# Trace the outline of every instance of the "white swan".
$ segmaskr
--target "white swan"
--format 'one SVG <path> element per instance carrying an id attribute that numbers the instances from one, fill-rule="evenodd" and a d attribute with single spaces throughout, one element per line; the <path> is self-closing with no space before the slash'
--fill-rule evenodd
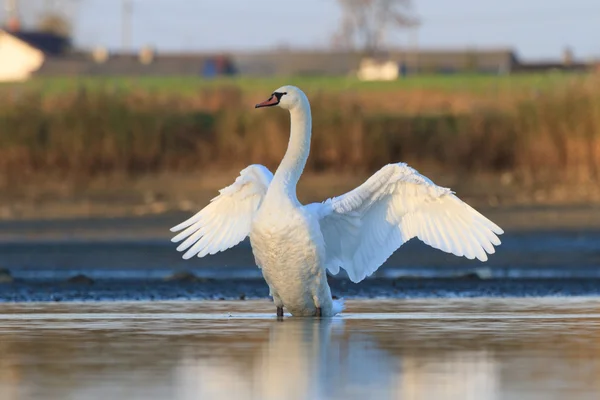
<path id="1" fill-rule="evenodd" d="M 184 230 L 172 238 L 173 242 L 184 241 L 177 247 L 177 251 L 186 251 L 182 258 L 200 257 L 226 250 L 249 236 L 256 263 L 262 271 L 277 309 L 277 316 L 283 316 L 283 306 L 294 316 L 331 316 L 342 311 L 343 303 L 332 299 L 326 276 L 326 270 L 335 275 L 343 267 L 353 282 L 359 282 L 374 272 L 403 244 L 414 237 L 437 249 L 470 259 L 487 260 L 487 254 L 493 254 L 500 241 L 496 235 L 503 234 L 502 229 L 455 196 L 450 189 L 440 187 L 404 163 L 386 165 L 359 187 L 341 196 L 305 206 L 297 200 L 296 187 L 308 158 L 311 136 L 311 113 L 308 98 L 299 88 L 284 85 L 275 91 L 267 101 L 257 104 L 256 108 L 278 105 L 291 113 L 291 132 L 287 151 L 274 176 L 267 168 L 261 165 L 252 165 L 244 169 L 233 184 L 225 188 L 204 208 L 191 218 L 172 228 L 172 232 Z"/>

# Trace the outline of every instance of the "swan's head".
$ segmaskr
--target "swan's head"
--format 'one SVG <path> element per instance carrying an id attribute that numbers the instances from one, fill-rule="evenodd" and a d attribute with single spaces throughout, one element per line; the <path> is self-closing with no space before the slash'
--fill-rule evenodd
<path id="1" fill-rule="evenodd" d="M 278 106 L 288 110 L 292 110 L 298 106 L 307 104 L 308 102 L 306 95 L 298 88 L 294 86 L 286 85 L 275 90 L 267 100 L 255 105 L 255 108 L 274 106 Z"/>

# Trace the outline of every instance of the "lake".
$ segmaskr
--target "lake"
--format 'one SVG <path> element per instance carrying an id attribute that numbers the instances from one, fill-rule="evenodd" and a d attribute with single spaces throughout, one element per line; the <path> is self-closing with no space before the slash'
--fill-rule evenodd
<path id="1" fill-rule="evenodd" d="M 267 300 L 243 301 L 221 301 L 18 303 L 1 305 L 0 313 L 0 398 L 4 400 L 49 399 L 361 399 L 369 398 L 386 399 L 597 399 L 600 389 L 600 298 L 546 298 L 481 299 L 350 300 L 342 316 L 329 319 L 274 318 L 273 304 Z"/>

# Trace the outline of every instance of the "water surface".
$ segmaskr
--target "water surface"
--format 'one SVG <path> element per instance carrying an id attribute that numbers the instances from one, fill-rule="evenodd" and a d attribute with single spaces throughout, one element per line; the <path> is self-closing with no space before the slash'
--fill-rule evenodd
<path id="1" fill-rule="evenodd" d="M 282 321 L 275 320 L 273 305 L 269 301 L 207 302 L 140 302 L 3 304 L 0 308 L 0 397 L 4 400 L 23 399 L 440 399 L 598 399 L 600 389 L 600 299 L 580 298 L 508 299 L 478 298 L 389 301 L 350 301 L 344 315 L 328 320 L 298 319 L 287 317 Z"/>

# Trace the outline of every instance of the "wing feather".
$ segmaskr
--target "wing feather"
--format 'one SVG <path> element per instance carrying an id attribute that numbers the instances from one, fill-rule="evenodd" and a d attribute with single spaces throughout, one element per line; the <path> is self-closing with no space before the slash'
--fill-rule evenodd
<path id="1" fill-rule="evenodd" d="M 415 236 L 428 245 L 442 251 L 471 259 L 487 260 L 487 255 L 495 252 L 494 246 L 501 245 L 498 236 L 503 233 L 502 229 L 456 196 L 451 190 L 436 185 L 429 179 L 403 163 L 386 165 L 360 186 L 344 195 L 326 201 L 320 211 L 320 224 L 327 251 L 327 268 L 333 273 L 338 273 L 340 267 L 344 268 L 352 281 L 357 282 L 372 274 L 401 246 Z M 347 226 L 355 227 L 349 230 Z"/>
<path id="2" fill-rule="evenodd" d="M 249 234 L 250 228 L 254 215 L 259 208 L 265 196 L 273 176 L 267 168 L 261 165 L 251 165 L 240 172 L 234 183 L 220 190 L 219 195 L 212 199 L 208 205 L 187 220 L 171 228 L 172 233 L 182 231 L 170 240 L 175 243 L 183 241 L 176 249 L 181 252 L 185 251 L 183 258 L 188 259 L 196 255 L 201 257 L 223 251 L 238 244 Z"/>

